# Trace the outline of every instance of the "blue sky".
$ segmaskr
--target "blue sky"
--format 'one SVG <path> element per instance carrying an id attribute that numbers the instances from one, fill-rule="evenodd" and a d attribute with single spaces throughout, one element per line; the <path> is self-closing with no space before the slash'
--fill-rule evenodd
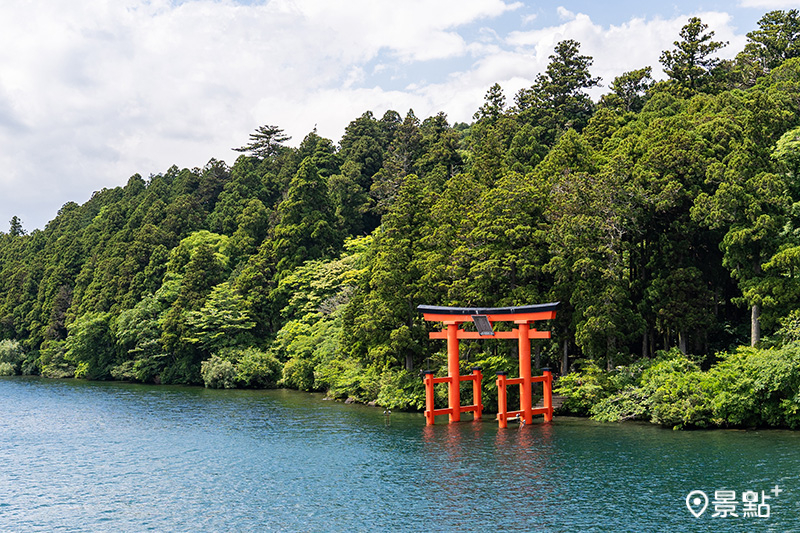
<path id="1" fill-rule="evenodd" d="M 230 149 L 245 143 L 250 132 L 263 123 L 282 126 L 296 144 L 316 126 L 319 133 L 338 142 L 347 123 L 369 109 L 379 117 L 389 108 L 404 114 L 412 107 L 420 119 L 444 110 L 451 122 L 470 121 L 488 88 L 497 81 L 509 99 L 545 68 L 555 43 L 568 38 L 581 42 L 581 52 L 594 57 L 593 75 L 602 77 L 605 86 L 623 72 L 649 65 L 661 76 L 658 56 L 670 47 L 688 18 L 697 14 L 728 45 L 719 56 L 734 57 L 761 16 L 772 9 L 800 8 L 800 0 L 757 0 L 652 2 L 627 0 L 614 2 L 580 1 L 546 2 L 503 0 L 81 0 L 4 0 L 0 6 L 0 186 L 0 229 L 16 214 L 26 229 L 43 228 L 66 201 L 85 202 L 95 190 L 124 184 L 134 172 L 146 176 L 166 171 L 170 166 L 202 167 L 211 157 L 233 163 L 237 154 Z M 596 99 L 607 90 L 602 86 L 590 94 Z"/>

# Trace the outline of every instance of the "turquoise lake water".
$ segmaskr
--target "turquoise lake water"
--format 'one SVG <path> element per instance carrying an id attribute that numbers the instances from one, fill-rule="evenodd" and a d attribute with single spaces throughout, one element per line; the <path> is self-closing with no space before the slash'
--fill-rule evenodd
<path id="1" fill-rule="evenodd" d="M 288 391 L 222 391 L 193 388 L 0 377 L 0 531 L 372 531 L 800 531 L 800 431 L 673 431 L 642 424 L 605 424 L 558 416 L 552 422 L 499 430 L 493 420 L 455 424 L 426 427 L 422 414 L 394 413 L 387 419 L 381 409 L 323 401 L 322 396 Z M 688 493 L 702 490 L 711 502 L 697 519 L 685 505 Z M 734 516 L 724 516 L 724 491 L 735 491 Z M 757 509 L 762 516 L 745 516 L 747 509 Z M 746 508 L 745 497 L 759 501 Z"/>

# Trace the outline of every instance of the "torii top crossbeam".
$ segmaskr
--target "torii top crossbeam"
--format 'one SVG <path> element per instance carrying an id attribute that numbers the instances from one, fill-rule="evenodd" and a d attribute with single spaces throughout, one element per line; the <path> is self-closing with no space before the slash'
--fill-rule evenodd
<path id="1" fill-rule="evenodd" d="M 490 322 L 501 321 L 524 321 L 528 322 L 553 319 L 555 317 L 559 302 L 513 307 L 483 308 L 434 306 L 426 305 L 419 305 L 417 310 L 422 311 L 425 321 L 458 322 L 469 322 L 473 320 L 473 316 L 486 316 Z"/>

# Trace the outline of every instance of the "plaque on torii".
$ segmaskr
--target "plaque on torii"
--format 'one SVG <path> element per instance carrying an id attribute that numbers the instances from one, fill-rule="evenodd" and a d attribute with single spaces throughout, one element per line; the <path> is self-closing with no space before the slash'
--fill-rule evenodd
<path id="1" fill-rule="evenodd" d="M 531 423 L 533 414 L 543 414 L 546 422 L 552 420 L 552 375 L 548 369 L 543 369 L 543 375 L 533 378 L 531 372 L 530 339 L 550 339 L 550 332 L 531 328 L 531 324 L 537 321 L 554 319 L 559 302 L 534 305 L 496 308 L 474 308 L 419 305 L 417 310 L 422 311 L 425 321 L 442 322 L 446 329 L 429 333 L 430 339 L 446 339 L 448 351 L 448 376 L 435 378 L 432 371 L 424 372 L 426 395 L 425 417 L 427 425 L 434 424 L 435 416 L 447 414 L 450 422 L 458 422 L 462 412 L 472 412 L 475 419 L 481 418 L 483 408 L 481 400 L 481 369 L 476 367 L 470 375 L 460 376 L 459 345 L 460 339 L 517 339 L 519 347 L 519 361 L 520 377 L 508 379 L 504 372 L 499 372 L 497 377 L 498 395 L 498 412 L 497 419 L 500 427 L 507 427 L 508 418 L 519 417 L 527 423 Z M 435 410 L 433 388 L 436 383 L 448 383 L 448 408 Z M 520 384 L 520 410 L 508 411 L 506 385 Z M 460 399 L 460 385 L 462 381 L 473 381 L 473 404 L 462 406 Z M 533 382 L 542 382 L 544 391 L 543 408 L 534 409 L 532 405 L 532 386 Z M 513 322 L 517 327 L 509 331 L 494 331 L 492 324 L 496 322 Z M 465 331 L 458 326 L 472 321 L 477 331 Z"/>

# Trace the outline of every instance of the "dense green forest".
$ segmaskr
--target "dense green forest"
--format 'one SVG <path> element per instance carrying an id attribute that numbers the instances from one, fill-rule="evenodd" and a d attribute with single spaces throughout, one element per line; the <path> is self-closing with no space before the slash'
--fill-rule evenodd
<path id="1" fill-rule="evenodd" d="M 566 408 L 586 414 L 605 401 L 602 419 L 643 418 L 670 425 L 799 425 L 800 421 L 800 210 L 800 14 L 793 10 L 767 12 L 733 61 L 715 58 L 724 45 L 699 18 L 690 19 L 660 60 L 668 79 L 655 83 L 648 65 L 607 82 L 608 91 L 595 103 L 586 91 L 602 82 L 591 74 L 592 61 L 572 39 L 557 43 L 547 69 L 508 102 L 499 84 L 490 87 L 471 124 L 450 124 L 444 113 L 426 118 L 389 111 L 378 118 L 369 111 L 350 122 L 338 144 L 311 131 L 295 149 L 279 126 L 265 125 L 254 132 L 231 167 L 219 159 L 195 169 L 169 168 L 164 174 L 131 177 L 125 186 L 98 191 L 85 204 L 66 203 L 44 229 L 27 233 L 16 216 L 0 244 L 0 373 L 232 387 L 291 387 L 398 408 L 422 407 L 421 368 L 444 372 L 444 343 L 430 340 L 416 305 L 503 306 L 561 301 L 558 318 L 547 325 L 553 339 L 536 342 L 541 362 L 561 370 L 561 392 L 571 396 Z M 482 364 L 491 408 L 494 370 L 515 371 L 514 344 L 488 340 L 464 342 L 465 365 Z M 736 393 L 770 402 L 780 415 L 732 415 L 712 402 Z M 760 383 L 778 365 L 783 382 Z M 703 404 L 689 416 L 681 400 Z M 657 410 L 666 404 L 677 410 L 669 417 Z"/>

